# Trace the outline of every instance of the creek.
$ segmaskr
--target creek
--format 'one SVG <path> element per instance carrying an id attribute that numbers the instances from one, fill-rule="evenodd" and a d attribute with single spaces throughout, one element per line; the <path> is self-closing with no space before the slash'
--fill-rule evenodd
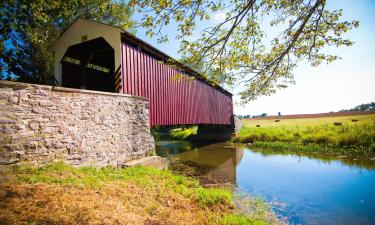
<path id="1" fill-rule="evenodd" d="M 375 224 L 375 160 L 365 160 L 353 159 L 342 156 L 329 156 L 316 153 L 307 155 L 285 152 L 258 150 L 252 149 L 251 146 L 227 142 L 217 143 L 194 143 L 182 141 L 158 141 L 156 148 L 157 155 L 168 158 L 171 165 L 171 170 L 183 170 L 187 174 L 199 177 L 205 185 L 226 184 L 232 184 L 237 192 L 261 197 L 269 203 L 279 218 L 291 224 L 358 224 L 365 225 Z"/>

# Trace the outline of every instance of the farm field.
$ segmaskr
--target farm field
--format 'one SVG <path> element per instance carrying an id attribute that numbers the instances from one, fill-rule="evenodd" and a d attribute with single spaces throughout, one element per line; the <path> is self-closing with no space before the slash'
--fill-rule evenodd
<path id="1" fill-rule="evenodd" d="M 320 114 L 307 114 L 306 117 L 301 118 L 297 115 L 284 116 L 278 117 L 269 117 L 259 118 L 243 119 L 244 126 L 250 126 L 254 125 L 259 124 L 263 127 L 275 127 L 286 126 L 284 127 L 293 126 L 314 126 L 319 125 L 332 124 L 335 122 L 342 122 L 343 124 L 352 125 L 354 124 L 351 120 L 359 120 L 355 124 L 367 124 L 375 121 L 375 113 L 371 114 L 361 115 L 346 115 L 334 114 L 331 116 L 312 116 L 315 115 L 322 115 Z M 275 120 L 280 120 L 280 122 L 275 122 Z"/>
<path id="2" fill-rule="evenodd" d="M 335 112 L 325 113 L 305 114 L 294 114 L 288 115 L 274 116 L 270 116 L 264 117 L 261 119 L 299 119 L 314 118 L 333 117 L 352 116 L 364 115 L 368 115 L 375 114 L 375 112 L 367 112 L 353 111 L 351 112 Z M 245 120 L 257 120 L 260 118 L 258 117 L 256 118 L 248 118 Z"/>
<path id="3" fill-rule="evenodd" d="M 298 115 L 294 115 L 296 118 L 280 117 L 243 119 L 244 126 L 239 133 L 234 139 L 235 142 L 246 143 L 252 143 L 254 147 L 282 150 L 315 151 L 335 153 L 343 153 L 359 155 L 367 157 L 375 157 L 375 114 L 359 115 L 343 115 L 335 116 L 333 113 L 332 116 L 324 116 L 320 117 L 314 116 L 310 116 L 310 118 L 298 118 Z"/>

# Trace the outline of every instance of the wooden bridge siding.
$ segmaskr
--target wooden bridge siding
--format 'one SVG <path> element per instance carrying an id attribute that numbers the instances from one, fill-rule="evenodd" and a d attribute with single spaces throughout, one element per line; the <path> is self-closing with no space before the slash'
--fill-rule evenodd
<path id="1" fill-rule="evenodd" d="M 182 74 L 173 68 L 162 63 L 152 56 L 139 50 L 132 46 L 122 42 L 122 60 L 123 92 L 125 93 L 149 98 L 150 112 L 150 120 L 151 126 L 158 125 L 200 124 L 232 124 L 232 97 L 196 79 L 192 80 L 185 79 L 179 80 L 172 79 L 175 75 Z M 190 78 L 187 74 L 184 78 Z"/>

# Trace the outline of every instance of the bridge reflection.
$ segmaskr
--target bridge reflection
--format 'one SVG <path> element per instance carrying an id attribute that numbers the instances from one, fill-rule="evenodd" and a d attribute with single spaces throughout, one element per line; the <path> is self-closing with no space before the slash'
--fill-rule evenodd
<path id="1" fill-rule="evenodd" d="M 206 145 L 196 146 L 188 142 L 174 142 L 167 141 L 157 144 L 157 154 L 170 158 L 171 169 L 180 172 L 199 177 L 206 184 L 231 184 L 236 185 L 236 168 L 243 156 L 243 149 L 235 146 L 237 145 L 228 142 L 222 143 L 204 144 Z"/>

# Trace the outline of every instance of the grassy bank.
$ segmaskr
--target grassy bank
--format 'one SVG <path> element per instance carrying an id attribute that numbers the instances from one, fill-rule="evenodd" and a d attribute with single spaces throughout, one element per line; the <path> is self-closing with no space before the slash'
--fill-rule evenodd
<path id="1" fill-rule="evenodd" d="M 251 201 L 248 207 L 249 211 L 241 211 L 235 206 L 233 196 L 230 190 L 214 188 L 204 188 L 200 186 L 198 181 L 184 176 L 172 174 L 171 172 L 141 167 L 127 168 L 123 169 L 103 168 L 99 169 L 90 167 L 76 168 L 59 163 L 39 168 L 27 167 L 20 167 L 8 172 L 1 172 L 0 215 L 0 224 L 265 224 L 276 223 L 275 217 L 264 203 L 259 207 Z"/>
<path id="2" fill-rule="evenodd" d="M 198 126 L 191 126 L 189 127 L 177 128 L 170 130 L 170 137 L 175 140 L 186 140 L 190 137 L 197 134 L 198 128 Z"/>
<path id="3" fill-rule="evenodd" d="M 282 119 L 276 123 L 274 119 L 258 119 L 244 120 L 244 126 L 239 133 L 234 139 L 235 142 L 246 143 L 253 143 L 253 147 L 286 150 L 329 152 L 355 154 L 362 154 L 371 157 L 375 156 L 375 114 L 369 115 L 346 116 L 340 117 L 306 118 L 298 119 Z"/>

